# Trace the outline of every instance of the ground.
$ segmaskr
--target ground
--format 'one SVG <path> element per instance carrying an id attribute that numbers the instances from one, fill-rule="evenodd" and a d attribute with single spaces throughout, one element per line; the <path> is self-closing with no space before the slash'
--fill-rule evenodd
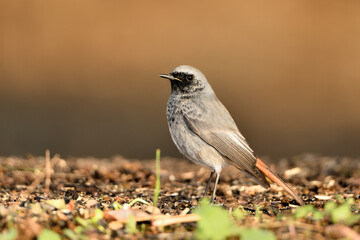
<path id="1" fill-rule="evenodd" d="M 160 167 L 161 186 L 157 205 L 153 207 L 155 185 L 156 181 L 155 160 L 130 160 L 117 156 L 108 159 L 84 158 L 73 158 L 63 159 L 56 155 L 52 158 L 48 157 L 0 157 L 0 229 L 2 233 L 0 239 L 33 239 L 37 236 L 53 239 L 63 238 L 72 239 L 178 239 L 201 238 L 200 227 L 199 219 L 204 220 L 198 209 L 210 171 L 183 159 L 161 158 Z M 229 167 L 223 170 L 218 188 L 215 206 L 228 211 L 231 221 L 240 229 L 267 230 L 278 239 L 340 239 L 346 237 L 350 239 L 359 239 L 360 223 L 360 163 L 359 159 L 340 157 L 327 157 L 310 154 L 305 154 L 289 159 L 283 159 L 275 163 L 266 158 L 262 159 L 288 183 L 310 208 L 300 208 L 296 202 L 279 187 L 273 184 L 270 189 L 264 189 L 235 168 Z M 233 240 L 239 237 L 230 236 Z M 325 206 L 327 202 L 335 202 Z M 241 238 L 247 238 L 240 234 Z"/>

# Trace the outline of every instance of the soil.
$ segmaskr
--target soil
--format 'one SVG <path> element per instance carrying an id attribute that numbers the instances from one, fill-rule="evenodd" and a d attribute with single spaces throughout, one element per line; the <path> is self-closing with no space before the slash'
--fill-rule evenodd
<path id="1" fill-rule="evenodd" d="M 18 231 L 18 239 L 33 239 L 45 228 L 51 229 L 64 237 L 64 229 L 75 230 L 79 223 L 75 217 L 88 219 L 93 216 L 96 208 L 104 211 L 113 210 L 115 201 L 121 205 L 128 204 L 133 200 L 139 198 L 149 203 L 153 201 L 155 182 L 155 160 L 128 160 L 118 155 L 108 159 L 84 158 L 74 158 L 62 159 L 56 156 L 50 161 L 54 168 L 49 169 L 50 182 L 46 183 L 44 175 L 45 158 L 30 156 L 26 158 L 10 157 L 0 157 L 0 184 L 0 230 L 5 233 L 12 226 Z M 299 225 L 294 226 L 288 222 L 280 222 L 276 220 L 279 215 L 291 215 L 299 205 L 279 187 L 273 184 L 270 189 L 264 189 L 234 167 L 226 167 L 221 174 L 215 203 L 230 211 L 241 206 L 252 216 L 260 204 L 263 215 L 261 222 L 250 218 L 243 226 L 267 228 L 274 232 L 278 239 L 320 239 L 339 238 L 328 234 L 327 228 L 332 223 L 318 224 L 305 220 Z M 327 157 L 310 154 L 304 154 L 290 159 L 283 159 L 275 163 L 266 158 L 262 159 L 287 182 L 303 200 L 307 204 L 311 204 L 321 210 L 327 201 L 336 199 L 337 194 L 345 198 L 354 197 L 357 208 L 354 213 L 359 215 L 360 199 L 360 160 L 343 157 Z M 198 206 L 211 170 L 192 163 L 184 159 L 161 158 L 161 186 L 157 209 L 162 215 L 177 215 L 189 213 Z M 106 231 L 94 229 L 81 233 L 91 239 L 141 239 L 145 238 L 160 239 L 176 239 L 192 238 L 196 227 L 196 222 L 176 224 L 161 228 L 146 224 L 144 229 L 137 234 L 129 233 L 125 224 L 116 225 L 110 221 L 102 219 L 100 223 Z M 43 203 L 50 199 L 65 199 L 68 210 L 60 212 L 55 208 L 49 208 Z M 141 209 L 149 213 L 148 206 L 139 202 L 134 204 L 133 209 Z M 360 232 L 360 222 L 350 227 L 355 232 Z M 41 211 L 34 212 L 35 203 L 40 203 Z M 28 187 L 35 182 L 34 187 Z M 138 229 L 143 227 L 138 223 Z"/>

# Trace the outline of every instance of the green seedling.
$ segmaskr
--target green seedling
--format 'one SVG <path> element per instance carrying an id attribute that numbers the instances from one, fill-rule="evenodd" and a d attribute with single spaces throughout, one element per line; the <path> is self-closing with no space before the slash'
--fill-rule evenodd
<path id="1" fill-rule="evenodd" d="M 146 228 L 146 224 L 142 223 L 141 226 L 140 230 L 141 228 L 141 234 L 144 235 L 145 235 Z"/>
<path id="2" fill-rule="evenodd" d="M 103 211 L 100 209 L 95 209 L 95 212 L 93 217 L 89 219 L 83 219 L 79 217 L 78 216 L 75 220 L 83 227 L 84 227 L 84 231 L 86 229 L 90 229 L 94 227 L 96 227 L 99 231 L 104 232 L 105 230 L 105 228 L 97 222 L 99 222 L 102 218 L 103 220 Z"/>
<path id="3" fill-rule="evenodd" d="M 128 221 L 126 225 L 126 229 L 128 233 L 133 234 L 139 233 L 138 232 L 138 230 L 136 226 L 136 221 L 134 216 L 132 215 L 130 215 L 128 219 Z"/>
<path id="4" fill-rule="evenodd" d="M 315 221 L 319 221 L 323 219 L 324 217 L 324 213 L 319 210 L 317 210 L 313 205 L 307 204 L 309 205 L 302 206 L 296 209 L 295 213 L 293 215 L 293 219 L 297 219 L 310 218 Z"/>
<path id="5" fill-rule="evenodd" d="M 88 240 L 88 237 L 84 234 L 81 232 L 79 233 L 70 229 L 66 228 L 68 229 L 64 229 L 63 233 L 66 238 L 73 240 Z"/>
<path id="6" fill-rule="evenodd" d="M 99 230 L 101 232 L 105 232 L 105 228 L 97 222 L 99 222 L 102 218 L 103 220 L 103 211 L 99 209 L 95 209 L 95 212 L 93 217 L 89 219 L 85 219 L 78 217 L 75 218 L 75 221 L 80 225 L 75 228 L 75 232 L 76 234 L 81 236 L 85 231 L 94 229 L 95 228 Z"/>
<path id="7" fill-rule="evenodd" d="M 83 227 L 86 227 L 84 228 L 88 227 L 89 224 L 88 221 L 82 218 L 78 217 L 76 217 L 75 220 L 77 223 Z"/>
<path id="8" fill-rule="evenodd" d="M 98 224 L 98 221 L 102 219 L 103 217 L 103 211 L 100 209 L 95 209 L 95 212 L 93 217 L 91 219 L 90 217 L 90 222 L 92 222 L 94 224 Z"/>
<path id="9" fill-rule="evenodd" d="M 61 236 L 57 233 L 51 230 L 47 229 L 43 229 L 37 238 L 39 240 L 61 240 Z"/>
<path id="10" fill-rule="evenodd" d="M 161 155 L 160 149 L 157 149 L 156 152 L 156 178 L 154 194 L 153 202 L 153 206 L 156 207 L 157 205 L 158 200 L 160 191 L 160 153 Z"/>
<path id="11" fill-rule="evenodd" d="M 354 198 L 349 198 L 345 200 L 340 196 L 336 197 L 340 204 L 338 204 L 334 201 L 330 201 L 325 204 L 324 211 L 317 210 L 314 206 L 310 205 L 306 205 L 298 208 L 293 215 L 293 219 L 299 219 L 310 218 L 315 221 L 320 221 L 325 218 L 330 220 L 333 224 L 341 223 L 347 225 L 352 225 L 360 221 L 360 215 L 353 214 L 351 210 L 354 204 Z"/>
<path id="12" fill-rule="evenodd" d="M 66 228 L 68 229 L 64 229 L 63 233 L 65 236 L 66 237 L 72 240 L 80 239 L 75 232 L 70 229 Z"/>
<path id="13" fill-rule="evenodd" d="M 218 206 L 211 205 L 208 199 L 204 198 L 200 203 L 200 207 L 193 212 L 200 216 L 200 220 L 198 221 L 197 228 L 195 234 L 197 239 L 225 239 L 236 234 L 237 232 L 237 228 L 235 224 L 231 219 L 227 211 L 222 208 Z"/>
<path id="14" fill-rule="evenodd" d="M 236 221 L 239 222 L 243 220 L 247 214 L 247 213 L 241 205 L 239 208 L 235 208 L 233 211 L 233 213 L 232 213 Z"/>
<path id="15" fill-rule="evenodd" d="M 252 240 L 256 239 L 267 240 L 276 240 L 276 237 L 274 233 L 268 230 L 266 230 L 255 228 L 248 228 L 250 229 L 244 228 L 240 228 L 239 231 L 239 233 L 241 240 Z"/>
<path id="16" fill-rule="evenodd" d="M 260 205 L 256 207 L 255 212 L 255 218 L 257 221 L 261 221 L 262 217 L 262 212 L 261 210 L 263 206 L 261 205 Z"/>
<path id="17" fill-rule="evenodd" d="M 296 209 L 295 213 L 293 214 L 293 218 L 296 219 L 300 219 L 308 217 L 314 210 L 314 206 L 309 204 L 308 205 L 302 206 Z"/>
<path id="18" fill-rule="evenodd" d="M 324 210 L 326 214 L 331 217 L 330 218 L 332 223 L 342 223 L 346 225 L 352 225 L 360 221 L 360 215 L 356 215 L 352 213 L 351 209 L 353 204 L 355 202 L 353 198 L 347 198 L 343 203 L 338 205 L 334 202 L 330 202 L 326 203 Z"/>
<path id="19" fill-rule="evenodd" d="M 128 204 L 130 207 L 134 205 L 135 203 L 140 202 L 146 205 L 150 205 L 150 203 L 149 203 L 144 200 L 140 198 L 137 198 L 133 200 Z"/>
<path id="20" fill-rule="evenodd" d="M 325 215 L 324 214 L 324 213 L 320 211 L 315 209 L 313 212 L 312 217 L 313 220 L 315 221 L 319 221 L 323 220 Z"/>
<path id="21" fill-rule="evenodd" d="M 203 199 L 200 203 L 200 207 L 193 212 L 200 216 L 195 234 L 196 239 L 209 239 L 213 240 L 222 239 L 226 239 L 232 237 L 239 237 L 243 240 L 259 239 L 264 240 L 276 240 L 275 235 L 271 231 L 255 228 L 245 228 L 237 226 L 230 216 L 228 211 L 218 206 L 211 205 L 208 199 Z M 235 209 L 233 213 L 234 218 L 238 220 L 242 220 L 246 216 L 246 212 L 242 209 Z M 258 206 L 257 209 L 259 213 L 262 206 Z"/>
<path id="22" fill-rule="evenodd" d="M 8 222 L 8 231 L 3 231 L 5 232 L 0 233 L 0 239 L 9 240 L 13 240 L 17 239 L 18 235 L 18 231 L 13 227 L 13 217 L 12 215 L 8 218 L 10 218 Z"/>
<path id="23" fill-rule="evenodd" d="M 339 194 L 337 194 L 333 197 L 340 203 L 344 203 L 345 202 L 345 198 Z"/>
<path id="24" fill-rule="evenodd" d="M 122 208 L 122 207 L 118 202 L 114 202 L 113 205 L 114 210 L 118 210 Z"/>
<path id="25" fill-rule="evenodd" d="M 0 239 L 5 240 L 13 240 L 17 239 L 18 235 L 18 234 L 17 230 L 12 227 L 7 230 L 8 231 L 2 231 L 4 232 L 0 233 Z"/>

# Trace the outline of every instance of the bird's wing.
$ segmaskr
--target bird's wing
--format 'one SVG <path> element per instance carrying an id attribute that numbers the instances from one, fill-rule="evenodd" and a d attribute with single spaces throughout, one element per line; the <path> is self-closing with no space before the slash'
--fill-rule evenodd
<path id="1" fill-rule="evenodd" d="M 182 112 L 186 123 L 189 129 L 199 136 L 200 138 L 213 147 L 239 169 L 244 171 L 260 182 L 263 186 L 268 187 L 269 185 L 264 176 L 259 171 L 256 166 L 257 159 L 253 151 L 249 146 L 245 138 L 241 134 L 238 129 L 230 114 L 218 99 L 214 95 L 210 98 L 202 99 L 202 101 L 188 100 L 187 103 L 182 105 Z"/>

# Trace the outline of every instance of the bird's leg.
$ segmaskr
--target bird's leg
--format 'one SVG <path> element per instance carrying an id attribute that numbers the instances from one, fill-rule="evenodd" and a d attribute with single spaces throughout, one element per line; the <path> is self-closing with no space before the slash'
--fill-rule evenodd
<path id="1" fill-rule="evenodd" d="M 211 203 L 214 201 L 217 187 L 220 175 L 220 173 L 216 173 L 216 177 L 215 184 L 212 195 L 211 199 Z"/>
<path id="2" fill-rule="evenodd" d="M 211 181 L 213 176 L 214 172 L 212 169 L 211 172 L 210 176 L 208 180 L 207 187 L 206 185 L 205 192 L 203 197 L 204 199 L 207 195 Z"/>

